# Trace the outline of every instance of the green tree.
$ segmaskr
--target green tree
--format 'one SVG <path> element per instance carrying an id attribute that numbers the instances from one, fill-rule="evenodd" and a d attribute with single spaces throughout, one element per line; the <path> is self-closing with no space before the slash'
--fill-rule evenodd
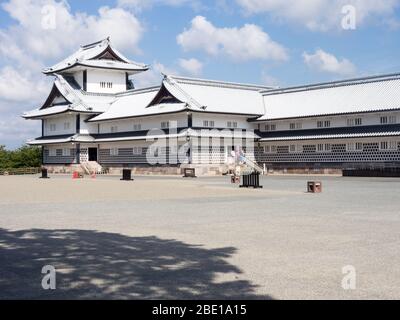
<path id="1" fill-rule="evenodd" d="M 41 149 L 38 147 L 24 146 L 14 151 L 10 151 L 6 150 L 4 146 L 0 146 L 0 168 L 4 169 L 11 168 L 37 167 L 41 166 Z"/>

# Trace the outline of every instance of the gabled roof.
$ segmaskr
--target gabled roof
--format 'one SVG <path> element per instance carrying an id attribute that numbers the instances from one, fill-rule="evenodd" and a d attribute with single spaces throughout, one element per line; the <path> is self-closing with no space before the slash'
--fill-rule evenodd
<path id="1" fill-rule="evenodd" d="M 169 92 L 179 100 L 187 104 L 192 111 L 200 111 L 214 113 L 222 113 L 255 116 L 264 114 L 265 112 L 262 96 L 259 94 L 260 90 L 271 89 L 267 87 L 216 81 L 188 78 L 169 76 L 165 76 L 163 84 Z"/>
<path id="2" fill-rule="evenodd" d="M 183 106 L 167 105 L 152 109 L 146 108 L 156 95 L 161 87 L 157 87 L 131 90 L 125 93 L 117 95 L 115 100 L 112 104 L 108 111 L 89 120 L 90 122 L 101 121 L 105 121 L 143 116 L 155 115 L 161 113 L 170 113 L 178 111 Z"/>
<path id="3" fill-rule="evenodd" d="M 186 111 L 213 113 L 221 113 L 242 115 L 249 116 L 261 116 L 265 113 L 262 97 L 259 92 L 267 87 L 214 81 L 169 76 L 165 76 L 161 86 L 129 91 L 125 93 L 117 94 L 115 99 L 108 111 L 89 120 L 90 122 L 103 121 L 109 121 L 118 119 L 175 113 Z M 163 96 L 169 98 L 163 100 Z"/>
<path id="4" fill-rule="evenodd" d="M 130 60 L 123 55 L 111 45 L 109 37 L 101 41 L 82 46 L 78 51 L 59 63 L 43 70 L 43 74 L 54 74 L 72 69 L 72 68 L 79 67 L 100 68 L 107 69 L 122 70 L 132 74 L 148 70 L 149 66 L 144 64 L 138 63 Z"/>
<path id="5" fill-rule="evenodd" d="M 110 105 L 115 99 L 115 95 L 111 94 L 93 94 L 83 91 L 79 88 L 73 86 L 67 78 L 61 75 L 56 75 L 56 79 L 52 91 L 44 104 L 40 108 L 24 113 L 23 117 L 27 119 L 33 119 L 68 112 L 77 112 L 98 114 L 106 111 L 109 109 Z M 65 103 L 52 106 L 55 96 L 61 96 L 65 99 Z"/>
<path id="6" fill-rule="evenodd" d="M 349 114 L 353 113 L 383 111 L 400 109 L 400 74 L 387 75 L 355 79 L 326 83 L 304 86 L 262 91 L 266 108 L 266 114 L 257 120 L 263 121 L 293 118 L 312 117 L 331 115 Z"/>

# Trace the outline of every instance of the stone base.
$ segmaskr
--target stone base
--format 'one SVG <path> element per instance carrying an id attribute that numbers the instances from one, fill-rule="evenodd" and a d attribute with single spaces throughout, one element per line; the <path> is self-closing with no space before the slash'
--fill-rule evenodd
<path id="1" fill-rule="evenodd" d="M 194 165 L 184 164 L 177 166 L 125 166 L 103 166 L 103 169 L 107 170 L 108 174 L 115 175 L 122 175 L 122 170 L 125 168 L 131 169 L 133 175 L 174 175 L 179 176 L 184 174 L 184 168 L 191 168 L 195 169 L 196 176 L 220 176 L 228 173 L 229 169 L 228 165 Z M 79 165 L 44 165 L 43 167 L 47 168 L 49 174 L 71 174 L 76 171 L 84 174 L 83 168 Z"/>

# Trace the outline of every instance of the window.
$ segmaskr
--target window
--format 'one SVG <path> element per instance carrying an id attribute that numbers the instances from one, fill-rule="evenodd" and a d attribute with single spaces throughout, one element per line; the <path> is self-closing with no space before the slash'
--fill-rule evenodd
<path id="1" fill-rule="evenodd" d="M 265 131 L 271 131 L 271 126 L 267 124 L 266 126 L 265 124 Z"/>
<path id="2" fill-rule="evenodd" d="M 133 126 L 133 130 L 136 131 L 141 131 L 141 127 L 142 128 L 140 123 L 135 124 Z"/>
<path id="3" fill-rule="evenodd" d="M 110 151 L 110 156 L 118 156 L 119 154 L 119 149 L 117 148 L 111 148 Z"/>
<path id="4" fill-rule="evenodd" d="M 346 147 L 347 149 L 347 151 L 355 151 L 355 143 L 347 143 Z"/>
<path id="5" fill-rule="evenodd" d="M 271 152 L 273 153 L 277 153 L 277 146 L 271 146 Z"/>
<path id="6" fill-rule="evenodd" d="M 141 155 L 142 153 L 142 147 L 133 147 L 133 154 L 136 155 Z"/>
<path id="7" fill-rule="evenodd" d="M 324 121 L 320 120 L 322 121 L 317 121 L 317 127 L 320 128 L 327 128 L 331 127 L 331 121 L 329 120 Z"/>
<path id="8" fill-rule="evenodd" d="M 290 145 L 289 150 L 291 152 L 296 152 L 296 149 L 297 151 L 296 145 Z"/>
<path id="9" fill-rule="evenodd" d="M 117 133 L 118 131 L 118 126 L 111 126 L 111 133 Z"/>
<path id="10" fill-rule="evenodd" d="M 170 125 L 169 121 L 163 121 L 165 122 L 161 122 L 161 129 L 167 129 L 171 126 Z"/>
<path id="11" fill-rule="evenodd" d="M 389 147 L 389 143 L 386 141 L 384 141 L 380 143 L 380 149 L 383 150 L 388 150 Z"/>
<path id="12" fill-rule="evenodd" d="M 325 151 L 327 152 L 331 152 L 332 150 L 332 145 L 330 144 L 325 144 Z"/>
<path id="13" fill-rule="evenodd" d="M 65 122 L 64 125 L 64 130 L 69 130 L 70 128 L 70 123 L 69 122 Z"/>
<path id="14" fill-rule="evenodd" d="M 203 122 L 203 126 L 205 127 L 209 127 L 211 128 L 215 127 L 215 122 L 213 121 L 204 120 Z"/>
<path id="15" fill-rule="evenodd" d="M 100 86 L 101 88 L 105 88 L 112 89 L 113 87 L 113 83 L 111 82 L 100 82 Z"/>
<path id="16" fill-rule="evenodd" d="M 383 116 L 381 117 L 380 118 L 380 123 L 383 124 L 388 124 L 388 117 L 387 116 Z"/>
<path id="17" fill-rule="evenodd" d="M 397 150 L 398 148 L 398 143 L 395 141 L 384 141 L 380 143 L 380 150 Z"/>
<path id="18" fill-rule="evenodd" d="M 299 123 L 290 123 L 289 128 L 291 129 L 289 130 L 302 129 L 302 123 L 298 122 Z"/>
<path id="19" fill-rule="evenodd" d="M 347 126 L 361 126 L 362 124 L 362 118 L 349 118 L 351 119 L 347 119 Z"/>
<path id="20" fill-rule="evenodd" d="M 55 157 L 56 155 L 56 149 L 49 149 L 49 156 L 51 157 Z"/>
<path id="21" fill-rule="evenodd" d="M 238 127 L 238 123 L 236 122 L 228 121 L 227 123 L 227 127 L 230 128 L 236 128 Z"/>
<path id="22" fill-rule="evenodd" d="M 50 124 L 50 131 L 52 132 L 56 131 L 56 124 Z"/>
<path id="23" fill-rule="evenodd" d="M 264 146 L 264 153 L 270 153 L 271 152 L 271 148 L 268 144 L 267 146 Z"/>
<path id="24" fill-rule="evenodd" d="M 319 152 L 323 152 L 324 150 L 324 144 L 318 144 L 317 147 L 317 151 Z"/>
<path id="25" fill-rule="evenodd" d="M 277 129 L 276 124 L 271 124 L 270 129 L 270 131 L 276 131 L 276 127 Z"/>
<path id="26" fill-rule="evenodd" d="M 389 124 L 396 124 L 397 122 L 397 117 L 395 116 L 390 116 L 389 119 Z"/>
<path id="27" fill-rule="evenodd" d="M 357 142 L 358 143 L 350 142 L 352 143 L 348 143 L 346 148 L 347 148 L 348 153 L 349 152 L 355 152 L 353 151 L 362 152 L 363 150 L 363 143 Z"/>
<path id="28" fill-rule="evenodd" d="M 69 148 L 63 148 L 62 151 L 62 156 L 65 157 L 69 157 L 71 154 L 70 150 L 71 151 Z"/>

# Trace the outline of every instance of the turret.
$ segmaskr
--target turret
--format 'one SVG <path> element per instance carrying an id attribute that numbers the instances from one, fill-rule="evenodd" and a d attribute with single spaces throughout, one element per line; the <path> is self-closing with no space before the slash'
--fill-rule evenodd
<path id="1" fill-rule="evenodd" d="M 125 91 L 133 88 L 133 82 L 129 77 L 148 70 L 150 66 L 132 61 L 127 58 L 111 46 L 110 37 L 101 41 L 81 46 L 79 50 L 61 62 L 51 67 L 44 69 L 43 73 L 47 75 L 52 75 L 61 74 L 75 87 L 90 93 L 116 93 Z"/>

